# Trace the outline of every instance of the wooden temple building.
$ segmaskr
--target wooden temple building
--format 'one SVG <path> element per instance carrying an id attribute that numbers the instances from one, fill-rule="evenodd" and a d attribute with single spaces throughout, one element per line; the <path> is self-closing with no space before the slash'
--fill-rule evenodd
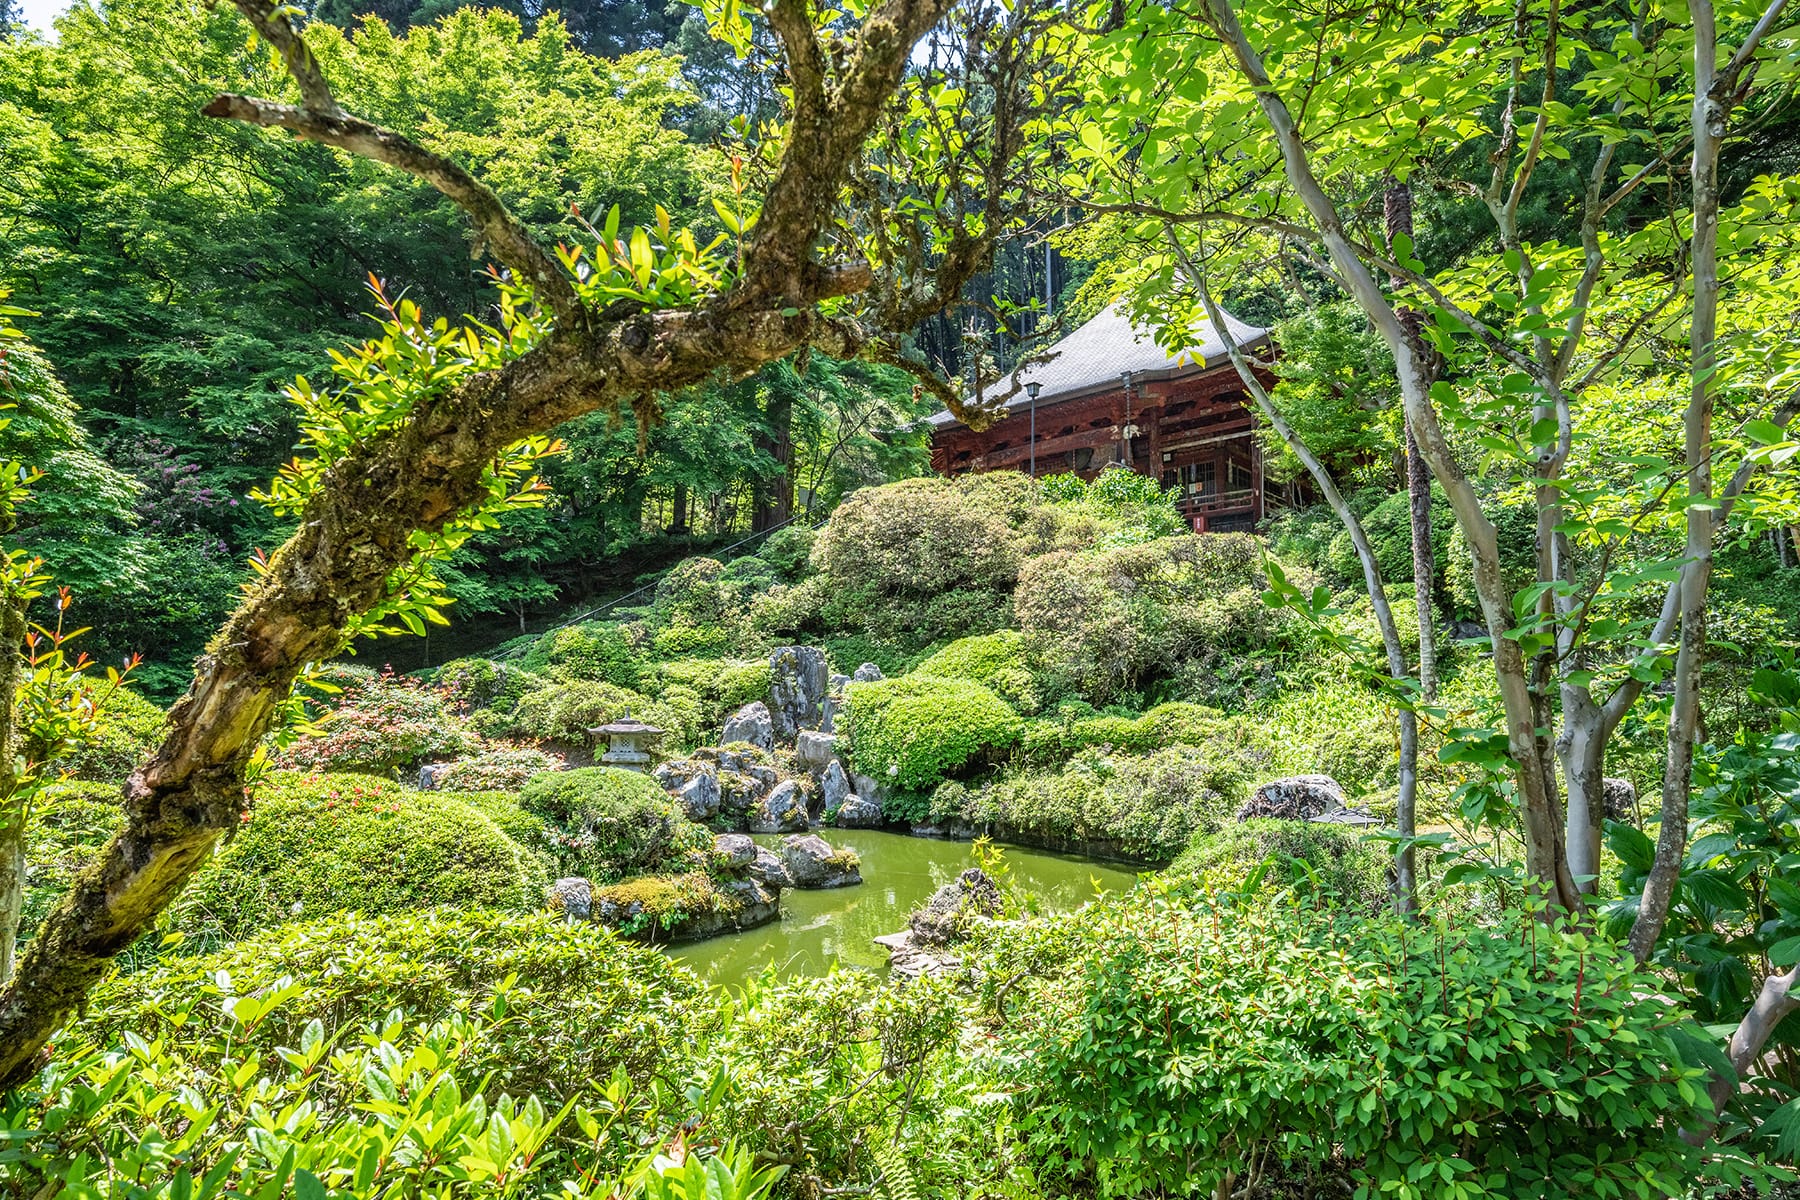
<path id="1" fill-rule="evenodd" d="M 1179 489 L 1179 504 L 1196 532 L 1250 530 L 1275 511 L 1305 500 L 1294 485 L 1271 485 L 1265 477 L 1260 447 L 1253 433 L 1253 406 L 1215 330 L 1204 343 L 1170 356 L 1147 331 L 1133 327 L 1122 305 L 1113 305 L 1050 348 L 1055 357 L 1019 372 L 1021 391 L 1008 402 L 1004 414 L 984 431 L 974 431 L 944 411 L 931 418 L 933 468 L 949 477 L 972 471 L 1014 469 L 1041 475 L 1070 472 L 1090 480 L 1106 467 L 1123 466 Z M 1228 319 L 1233 337 L 1248 350 L 1268 347 L 1270 331 Z"/>

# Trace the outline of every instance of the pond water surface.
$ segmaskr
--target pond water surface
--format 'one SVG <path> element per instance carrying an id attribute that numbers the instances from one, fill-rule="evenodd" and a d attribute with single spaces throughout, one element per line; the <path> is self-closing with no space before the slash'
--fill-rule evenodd
<path id="1" fill-rule="evenodd" d="M 823 830 L 831 843 L 851 847 L 861 858 L 862 885 L 822 891 L 782 890 L 780 920 L 759 928 L 670 948 L 671 956 L 716 983 L 735 986 L 773 966 L 781 975 L 823 975 L 835 964 L 885 972 L 889 953 L 871 939 L 905 929 L 908 914 L 974 862 L 971 844 L 868 830 Z M 1118 892 L 1133 885 L 1138 877 L 1130 868 L 1067 855 L 1004 846 L 1004 861 L 1010 866 L 1012 881 L 1050 910 L 1069 910 L 1094 897 L 1097 889 Z M 757 837 L 762 844 L 779 847 L 780 836 Z"/>

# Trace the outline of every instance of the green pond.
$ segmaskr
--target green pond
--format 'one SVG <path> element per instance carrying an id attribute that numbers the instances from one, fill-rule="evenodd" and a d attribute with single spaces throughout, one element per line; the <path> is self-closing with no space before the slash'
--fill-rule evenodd
<path id="1" fill-rule="evenodd" d="M 889 954 L 871 939 L 905 929 L 908 914 L 974 863 L 971 844 L 867 830 L 825 830 L 827 841 L 855 849 L 861 860 L 862 885 L 821 891 L 782 890 L 780 920 L 758 928 L 670 948 L 671 956 L 718 984 L 737 985 L 773 966 L 782 975 L 820 975 L 835 965 L 885 971 Z M 1068 855 L 1004 846 L 1004 860 L 1010 867 L 1013 882 L 1050 910 L 1074 908 L 1093 897 L 1097 889 L 1118 892 L 1136 883 L 1136 874 L 1129 868 Z M 780 836 L 757 837 L 762 844 L 779 846 Z"/>

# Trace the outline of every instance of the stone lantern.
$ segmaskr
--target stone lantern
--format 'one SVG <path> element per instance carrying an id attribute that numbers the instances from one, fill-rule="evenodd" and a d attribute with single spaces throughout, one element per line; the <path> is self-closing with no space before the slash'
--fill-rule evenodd
<path id="1" fill-rule="evenodd" d="M 621 719 L 603 726 L 591 728 L 587 731 L 598 741 L 605 738 L 608 748 L 599 760 L 602 764 L 647 773 L 653 760 L 653 748 L 667 731 L 635 719 L 628 711 Z"/>

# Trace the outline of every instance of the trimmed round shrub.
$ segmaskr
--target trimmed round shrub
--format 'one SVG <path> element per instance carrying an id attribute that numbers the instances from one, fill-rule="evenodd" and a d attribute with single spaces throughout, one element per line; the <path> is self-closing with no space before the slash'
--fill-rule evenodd
<path id="1" fill-rule="evenodd" d="M 848 729 L 855 768 L 901 791 L 925 792 L 950 775 L 1013 744 L 1022 729 L 1022 721 L 1007 704 L 986 687 L 965 680 L 943 679 L 915 675 L 848 686 Z"/>
<path id="2" fill-rule="evenodd" d="M 520 806 L 558 829 L 558 852 L 562 871 L 604 883 L 661 869 L 685 869 L 690 855 L 711 849 L 711 832 L 688 819 L 679 804 L 648 776 L 612 767 L 593 767 L 539 775 L 520 792 Z"/>
<path id="3" fill-rule="evenodd" d="M 1517 912 L 1481 922 L 1423 924 L 1386 915 L 1331 914 L 1293 903 L 1253 904 L 1151 887 L 1062 923 L 1083 930 L 1072 957 L 1046 979 L 1012 965 L 1010 946 L 1034 956 L 1043 937 L 1027 927 L 992 931 L 1002 950 L 977 966 L 980 976 L 1023 980 L 1008 998 L 996 1053 L 1019 1067 L 1015 1107 L 1049 1193 L 1059 1193 L 1064 1179 L 1102 1180 L 1109 1195 L 1211 1195 L 1256 1166 L 1268 1195 L 1457 1196 L 1489 1200 L 1687 1194 L 1705 1159 L 1681 1135 L 1712 1119 L 1699 1047 L 1716 1056 L 1705 1033 L 1688 1023 L 1663 977 L 1590 933 L 1556 930 Z"/>
<path id="4" fill-rule="evenodd" d="M 299 1047 L 306 1024 L 318 1019 L 328 1036 L 343 1031 L 348 1042 L 396 1009 L 428 1021 L 491 1003 L 496 991 L 508 985 L 507 1021 L 485 1024 L 459 1065 L 473 1080 L 493 1072 L 494 1091 L 569 1098 L 621 1067 L 640 1085 L 659 1074 L 676 1075 L 714 1019 L 701 982 L 658 952 L 630 944 L 593 925 L 572 925 L 544 916 L 474 909 L 442 909 L 403 917 L 344 913 L 260 933 L 206 956 L 166 961 L 153 970 L 111 980 L 96 988 L 88 1017 L 70 1034 L 106 1047 L 128 1030 L 152 1040 L 207 1036 L 210 1022 L 181 1020 L 195 1004 L 265 992 L 287 978 L 299 984 L 286 999 L 239 1036 L 249 1048 L 272 1056 L 276 1047 Z"/>
<path id="5" fill-rule="evenodd" d="M 154 750 L 161 739 L 166 714 L 152 702 L 125 688 L 119 688 L 107 697 L 87 735 L 53 763 L 55 769 L 86 781 L 122 781 Z"/>
<path id="6" fill-rule="evenodd" d="M 729 608 L 728 598 L 720 580 L 726 568 L 716 560 L 704 557 L 693 557 L 682 560 L 659 581 L 654 592 L 654 609 L 670 624 L 702 627 L 722 625 Z"/>
<path id="7" fill-rule="evenodd" d="M 403 913 L 444 905 L 474 905 L 530 911 L 540 906 L 547 877 L 541 863 L 481 812 L 452 796 L 414 790 L 356 775 L 299 776 L 278 774 L 260 788 L 248 821 L 202 871 L 177 903 L 176 928 L 207 945 L 302 917 L 355 909 L 365 913 Z"/>
<path id="8" fill-rule="evenodd" d="M 1361 512 L 1360 518 L 1384 582 L 1410 585 L 1413 579 L 1411 539 L 1411 498 L 1408 493 L 1373 489 L 1359 494 L 1352 501 Z M 1353 590 L 1364 589 L 1364 575 L 1354 544 L 1339 522 L 1327 546 L 1323 565 L 1334 579 Z M 1433 579 L 1436 584 L 1444 580 L 1452 537 L 1456 529 L 1455 518 L 1440 487 L 1432 486 L 1431 522 L 1433 533 Z M 1366 503 L 1376 495 L 1380 498 L 1370 506 Z"/>
<path id="9" fill-rule="evenodd" d="M 1212 833 L 1198 835 L 1168 869 L 1168 875 L 1190 879 L 1211 892 L 1240 892 L 1265 867 L 1253 891 L 1290 890 L 1312 896 L 1321 904 L 1367 912 L 1383 909 L 1390 901 L 1391 851 L 1346 828 L 1314 822 L 1261 819 L 1225 825 Z"/>
<path id="10" fill-rule="evenodd" d="M 450 763 L 436 776 L 439 790 L 464 792 L 487 791 L 516 791 L 537 774 L 561 769 L 565 763 L 561 756 L 532 748 L 503 748 Z"/>
<path id="11" fill-rule="evenodd" d="M 1215 708 L 1183 702 L 1169 702 L 1136 716 L 1099 715 L 1072 717 L 1080 709 L 1071 705 L 1072 719 L 1036 721 L 1027 726 L 1020 744 L 1026 760 L 1047 765 L 1083 749 L 1102 747 L 1145 753 L 1176 745 L 1205 746 L 1210 753 L 1233 752 L 1254 769 L 1263 769 L 1274 763 L 1275 753 L 1260 723 L 1244 716 L 1227 716 Z"/>
<path id="12" fill-rule="evenodd" d="M 691 655 L 715 655 L 727 649 L 736 639 L 732 631 L 718 624 L 690 624 L 683 621 L 670 624 L 659 629 L 652 635 L 651 643 L 654 654 L 660 659 L 673 659 Z"/>
<path id="13" fill-rule="evenodd" d="M 990 500 L 1004 487 L 997 476 L 976 476 L 960 487 L 935 477 L 911 479 L 854 493 L 842 502 L 818 537 L 815 562 L 835 584 L 866 586 L 883 595 L 935 595 L 966 587 L 997 591 L 1009 589 L 1018 576 L 1019 560 L 1012 529 L 1005 516 L 971 500 Z"/>
<path id="14" fill-rule="evenodd" d="M 1042 706 L 1045 690 L 1028 662 L 1028 641 L 1018 630 L 1003 629 L 993 633 L 961 638 L 940 649 L 920 662 L 916 669 L 918 674 L 944 678 L 965 679 L 989 687 L 1022 712 L 1035 712 Z"/>
<path id="15" fill-rule="evenodd" d="M 447 689 L 451 700 L 463 709 L 489 709 L 503 713 L 511 711 L 523 695 L 544 685 L 545 681 L 539 676 L 511 663 L 480 658 L 463 658 L 444 664 L 432 676 L 434 682 Z"/>
<path id="16" fill-rule="evenodd" d="M 615 624 L 585 623 L 547 632 L 533 644 L 519 664 L 526 670 L 560 680 L 598 681 L 628 689 L 637 687 L 643 670 L 642 661 L 626 630 Z"/>

